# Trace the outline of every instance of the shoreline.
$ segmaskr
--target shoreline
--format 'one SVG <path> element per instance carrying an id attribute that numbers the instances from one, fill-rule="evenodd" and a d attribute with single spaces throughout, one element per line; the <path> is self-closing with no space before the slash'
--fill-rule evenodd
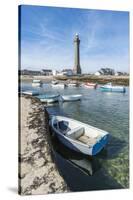
<path id="1" fill-rule="evenodd" d="M 53 160 L 52 156 L 52 152 L 49 135 L 48 119 L 48 115 L 46 111 L 42 105 L 40 101 L 33 97 L 27 96 L 20 96 L 20 102 L 19 106 L 20 110 L 19 117 L 19 169 L 19 175 L 18 190 L 19 194 L 24 195 L 40 194 L 57 193 L 68 192 L 69 190 L 64 180 L 61 175 L 60 175 L 55 162 Z"/>
<path id="2" fill-rule="evenodd" d="M 22 75 L 24 76 L 20 76 L 20 80 L 18 81 L 23 82 L 32 82 L 33 79 L 38 79 L 42 81 L 44 83 L 49 83 L 53 80 L 55 80 L 55 79 L 60 81 L 63 82 L 71 81 L 75 81 L 79 83 L 91 82 L 99 84 L 105 84 L 109 82 L 111 82 L 116 85 L 130 86 L 129 85 L 129 76 L 111 76 L 107 75 L 101 76 L 88 75 L 74 76 L 34 76 Z"/>

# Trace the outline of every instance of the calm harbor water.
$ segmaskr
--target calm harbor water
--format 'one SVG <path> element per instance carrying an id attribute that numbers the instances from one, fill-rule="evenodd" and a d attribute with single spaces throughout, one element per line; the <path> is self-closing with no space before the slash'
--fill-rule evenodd
<path id="1" fill-rule="evenodd" d="M 108 144 L 104 150 L 97 155 L 93 157 L 91 157 L 76 153 L 71 151 L 67 148 L 62 145 L 55 137 L 52 137 L 53 150 L 53 154 L 60 172 L 69 186 L 70 190 L 75 191 L 83 191 L 105 189 L 110 189 L 125 188 L 129 187 L 129 87 L 126 88 L 126 93 L 112 93 L 102 92 L 98 89 L 91 89 L 80 87 L 74 88 L 56 89 L 52 89 L 49 84 L 45 84 L 40 88 L 32 88 L 31 83 L 23 83 L 21 87 L 23 91 L 28 89 L 39 90 L 40 93 L 47 93 L 74 94 L 82 94 L 83 96 L 81 101 L 73 102 L 56 103 L 48 106 L 47 109 L 49 113 L 54 114 L 66 115 L 67 116 L 107 131 L 110 133 L 110 139 Z"/>

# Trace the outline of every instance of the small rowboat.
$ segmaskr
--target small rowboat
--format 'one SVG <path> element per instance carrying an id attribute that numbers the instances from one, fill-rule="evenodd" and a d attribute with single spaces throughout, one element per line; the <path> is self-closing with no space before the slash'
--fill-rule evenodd
<path id="1" fill-rule="evenodd" d="M 41 95 L 35 96 L 41 100 L 39 101 L 46 103 L 50 103 L 57 102 L 59 100 L 59 96 L 61 95 L 57 94 L 59 95 L 50 95 L 46 94 L 48 95 Z"/>
<path id="2" fill-rule="evenodd" d="M 41 80 L 34 79 L 32 82 L 32 86 L 35 87 L 40 87 L 42 84 Z"/>
<path id="3" fill-rule="evenodd" d="M 83 123 L 79 121 L 74 120 L 70 118 L 59 116 L 52 116 L 50 121 L 50 125 L 52 130 L 56 135 L 58 138 L 64 145 L 73 150 L 84 154 L 93 156 L 100 152 L 105 146 L 107 144 L 109 136 L 109 133 L 105 131 L 94 127 L 87 124 Z"/>
<path id="4" fill-rule="evenodd" d="M 96 89 L 97 85 L 96 83 L 88 83 L 90 82 L 86 83 L 83 85 L 87 88 L 92 88 Z"/>
<path id="5" fill-rule="evenodd" d="M 26 91 L 22 91 L 22 94 L 27 95 L 33 95 L 31 96 L 39 95 L 39 92 L 37 91 L 32 91 L 28 90 Z"/>
<path id="6" fill-rule="evenodd" d="M 81 100 L 82 95 L 78 94 L 74 95 L 61 95 L 61 100 L 64 101 L 74 101 Z"/>
<path id="7" fill-rule="evenodd" d="M 68 82 L 67 87 L 77 87 L 77 84 L 75 83 L 69 83 Z"/>
<path id="8" fill-rule="evenodd" d="M 53 85 L 58 84 L 58 81 L 56 80 L 52 80 L 52 84 L 55 84 Z"/>
<path id="9" fill-rule="evenodd" d="M 100 87 L 101 91 L 106 92 L 116 92 L 125 93 L 126 92 L 126 88 L 122 86 L 113 86 L 112 83 L 109 83 L 105 85 Z"/>
<path id="10" fill-rule="evenodd" d="M 52 84 L 50 85 L 54 88 L 59 88 L 64 89 L 65 88 L 65 84 L 61 83 L 60 84 L 58 83 L 56 84 Z"/>

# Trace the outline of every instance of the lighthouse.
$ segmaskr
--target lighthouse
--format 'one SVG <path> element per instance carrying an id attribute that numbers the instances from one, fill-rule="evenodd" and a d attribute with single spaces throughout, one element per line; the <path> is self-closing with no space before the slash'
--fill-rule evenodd
<path id="1" fill-rule="evenodd" d="M 74 74 L 81 74 L 80 59 L 80 40 L 78 34 L 76 34 L 74 40 L 74 70 L 73 68 Z"/>

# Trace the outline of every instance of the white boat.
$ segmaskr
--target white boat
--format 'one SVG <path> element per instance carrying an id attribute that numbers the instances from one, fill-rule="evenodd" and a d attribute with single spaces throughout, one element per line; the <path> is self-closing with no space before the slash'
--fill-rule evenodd
<path id="1" fill-rule="evenodd" d="M 27 95 L 33 95 L 31 96 L 39 95 L 39 92 L 35 91 L 32 91 L 28 90 L 26 91 L 22 91 L 22 94 Z"/>
<path id="2" fill-rule="evenodd" d="M 96 89 L 97 85 L 96 83 L 92 83 L 88 82 L 84 84 L 84 87 L 89 88 L 91 88 Z"/>
<path id="3" fill-rule="evenodd" d="M 109 136 L 109 133 L 105 131 L 94 127 L 76 120 L 70 118 L 59 116 L 52 116 L 50 121 L 50 125 L 52 130 L 56 135 L 61 142 L 69 148 L 75 151 L 80 152 L 84 154 L 93 156 L 100 152 L 105 146 L 107 144 Z"/>
<path id="4" fill-rule="evenodd" d="M 55 95 L 51 95 L 45 94 L 47 95 L 38 95 L 37 98 L 39 98 L 41 102 L 47 103 L 51 103 L 56 102 L 59 100 L 59 96 L 61 96 L 59 94 Z"/>
<path id="5" fill-rule="evenodd" d="M 52 80 L 52 84 L 57 84 L 59 82 L 56 80 Z"/>
<path id="6" fill-rule="evenodd" d="M 109 83 L 105 84 L 105 85 L 100 87 L 101 91 L 106 92 L 120 92 L 125 93 L 126 92 L 126 88 L 122 86 L 113 86 L 112 83 Z"/>
<path id="7" fill-rule="evenodd" d="M 81 94 L 77 94 L 73 95 L 61 95 L 60 99 L 63 101 L 74 101 L 81 100 L 82 96 Z"/>
<path id="8" fill-rule="evenodd" d="M 77 87 L 77 84 L 75 83 L 69 83 L 68 82 L 67 87 Z"/>
<path id="9" fill-rule="evenodd" d="M 54 88 L 60 88 L 64 89 L 65 88 L 65 84 L 61 83 L 56 83 L 58 84 L 52 84 L 50 85 Z"/>
<path id="10" fill-rule="evenodd" d="M 40 87 L 42 84 L 41 80 L 34 79 L 32 82 L 32 86 L 35 87 L 33 86 L 37 87 Z"/>

